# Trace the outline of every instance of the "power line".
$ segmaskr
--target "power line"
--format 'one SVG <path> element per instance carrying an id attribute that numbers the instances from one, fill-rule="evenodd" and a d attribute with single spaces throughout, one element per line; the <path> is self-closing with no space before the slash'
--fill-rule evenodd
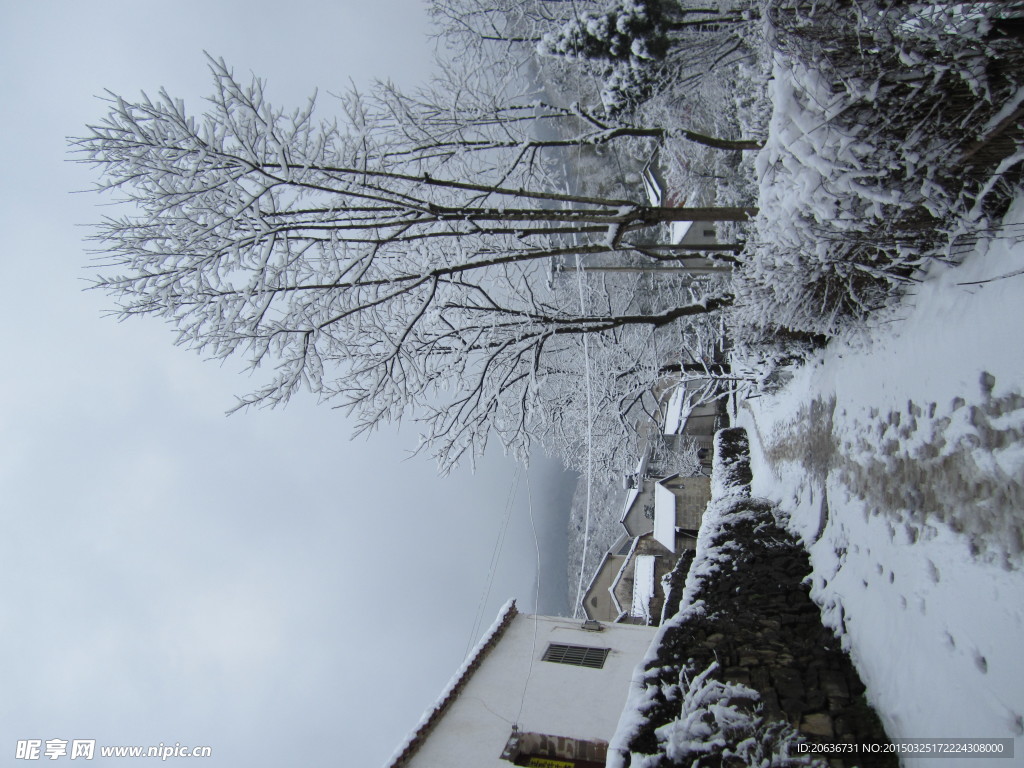
<path id="1" fill-rule="evenodd" d="M 590 536 L 591 504 L 592 478 L 593 473 L 592 460 L 592 442 L 593 412 L 591 374 L 589 351 L 588 336 L 584 333 L 583 338 L 587 407 L 587 470 L 586 474 L 587 482 L 583 549 L 581 557 L 577 594 L 573 609 L 573 616 L 578 619 L 582 603 L 582 589 Z M 581 313 L 585 314 L 586 310 L 582 276 L 583 272 L 581 258 L 577 254 L 577 279 L 580 299 Z"/>
<path id="2" fill-rule="evenodd" d="M 528 466 L 526 472 L 529 515 L 535 548 L 536 557 L 535 566 L 535 585 L 532 647 L 530 657 L 530 662 L 523 689 L 519 710 L 516 717 L 516 724 L 519 723 L 525 704 L 528 688 L 533 669 L 536 652 L 539 619 L 538 617 L 541 580 L 541 555 L 533 511 L 532 496 Z"/>
<path id="3" fill-rule="evenodd" d="M 489 598 L 504 542 L 509 526 L 522 469 L 521 465 L 517 464 L 510 486 L 506 500 L 504 515 L 492 552 L 484 591 L 480 600 L 464 656 L 468 655 L 478 639 L 487 602 Z"/>

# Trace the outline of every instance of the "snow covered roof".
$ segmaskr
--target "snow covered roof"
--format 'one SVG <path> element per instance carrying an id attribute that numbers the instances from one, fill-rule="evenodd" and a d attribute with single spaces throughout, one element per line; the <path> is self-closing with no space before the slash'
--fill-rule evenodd
<path id="1" fill-rule="evenodd" d="M 605 553 L 595 569 L 584 593 L 584 603 L 586 595 L 590 593 L 594 586 L 603 568 L 611 556 L 612 557 L 615 553 L 615 549 L 614 547 L 605 552 Z"/>
<path id="2" fill-rule="evenodd" d="M 634 617 L 649 617 L 650 613 L 649 603 L 654 596 L 655 586 L 655 557 L 651 555 L 638 555 L 635 559 L 632 601 L 630 615 Z"/>
<path id="3" fill-rule="evenodd" d="M 390 760 L 386 764 L 386 768 L 397 768 L 406 764 L 416 752 L 434 727 L 440 720 L 448 708 L 465 686 L 486 655 L 496 644 L 517 614 L 516 602 L 513 598 L 504 604 L 494 622 L 466 658 L 462 665 L 449 682 L 434 705 L 426 710 L 419 723 L 396 750 Z"/>
<path id="4" fill-rule="evenodd" d="M 640 539 L 638 537 L 633 539 L 630 549 L 626 555 L 622 565 L 616 575 L 608 589 L 610 594 L 616 611 L 620 618 L 624 617 L 627 613 L 619 602 L 615 592 L 615 590 L 624 575 L 626 570 L 639 543 Z"/>
<path id="5" fill-rule="evenodd" d="M 584 611 L 589 618 L 593 618 L 587 608 L 587 598 L 595 587 L 601 573 L 609 559 L 614 556 L 620 544 L 618 542 L 614 546 L 605 553 L 594 572 L 583 594 L 582 605 Z"/>
<path id="6" fill-rule="evenodd" d="M 636 479 L 636 487 L 628 489 L 622 513 L 620 517 L 620 522 L 624 522 L 633 504 L 642 491 L 643 487 L 643 477 L 646 471 L 648 460 L 647 451 L 644 450 L 635 470 Z"/>
<path id="7" fill-rule="evenodd" d="M 692 392 L 683 385 L 679 385 L 673 391 L 668 402 L 663 429 L 664 434 L 677 434 L 681 432 L 693 408 Z"/>
<path id="8" fill-rule="evenodd" d="M 670 243 L 675 244 L 680 244 L 695 223 L 691 221 L 680 222 L 672 222 L 670 225 Z"/>
<path id="9" fill-rule="evenodd" d="M 692 191 L 680 202 L 666 195 L 666 185 L 661 175 L 657 162 L 656 154 L 644 168 L 641 174 L 641 178 L 645 194 L 650 205 L 657 207 L 665 205 L 672 206 L 676 205 L 689 206 L 695 205 L 702 195 Z M 670 236 L 670 243 L 676 244 L 681 243 L 693 226 L 694 222 L 680 222 L 671 222 L 669 226 Z M 672 190 L 674 194 L 678 194 L 679 190 Z"/>
<path id="10" fill-rule="evenodd" d="M 628 489 L 626 499 L 620 519 L 620 522 L 624 522 L 633 504 L 641 492 L 642 480 L 638 484 L 637 488 Z"/>
<path id="11" fill-rule="evenodd" d="M 676 495 L 660 481 L 655 487 L 655 511 L 653 535 L 656 540 L 667 548 L 671 552 L 675 552 L 676 509 Z"/>
<path id="12" fill-rule="evenodd" d="M 643 170 L 641 177 L 643 184 L 645 193 L 651 205 L 656 207 L 660 207 L 664 198 L 664 194 L 662 186 L 655 174 L 653 168 L 652 163 L 648 163 Z"/>

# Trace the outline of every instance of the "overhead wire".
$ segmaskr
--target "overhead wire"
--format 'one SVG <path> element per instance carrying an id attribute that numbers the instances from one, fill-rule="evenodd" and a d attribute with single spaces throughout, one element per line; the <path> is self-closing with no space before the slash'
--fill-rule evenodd
<path id="1" fill-rule="evenodd" d="M 529 468 L 527 467 L 526 476 L 529 516 L 535 549 L 536 558 L 535 565 L 535 584 L 532 644 L 528 671 L 524 683 L 519 709 L 515 721 L 517 725 L 520 721 L 525 704 L 528 689 L 536 655 L 536 650 L 539 622 L 539 599 L 541 584 L 541 555 L 533 510 L 532 493 L 529 475 Z"/>
<path id="2" fill-rule="evenodd" d="M 479 638 L 484 613 L 493 585 L 494 579 L 509 526 L 523 467 L 517 463 L 506 499 L 503 519 L 498 532 L 492 552 L 485 584 L 484 591 L 479 602 L 473 625 L 471 629 L 464 657 L 468 655 Z"/>
<path id="3" fill-rule="evenodd" d="M 593 469 L 592 465 L 593 453 L 592 429 L 593 425 L 593 410 L 591 376 L 588 335 L 583 333 L 583 344 L 587 409 L 587 461 L 585 518 L 583 538 L 583 544 L 576 598 L 573 607 L 573 616 L 578 618 L 582 604 L 582 591 L 584 575 L 589 545 L 591 513 L 592 483 Z M 577 254 L 577 278 L 582 315 L 586 311 L 582 277 L 584 272 L 581 261 L 581 257 Z"/>

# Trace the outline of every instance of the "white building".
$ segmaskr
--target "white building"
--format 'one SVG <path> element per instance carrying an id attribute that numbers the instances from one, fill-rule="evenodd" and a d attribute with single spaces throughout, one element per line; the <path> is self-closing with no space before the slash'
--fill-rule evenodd
<path id="1" fill-rule="evenodd" d="M 681 198 L 666 192 L 666 186 L 655 157 L 642 170 L 641 179 L 648 202 L 654 207 L 704 207 L 714 204 L 709 190 L 699 190 L 690 192 Z M 717 238 L 714 222 L 699 222 L 681 221 L 668 224 L 668 243 L 698 246 L 717 245 Z M 701 268 L 712 269 L 716 266 L 711 262 L 703 259 L 694 259 L 691 265 L 697 273 Z"/>
<path id="2" fill-rule="evenodd" d="M 633 625 L 605 625 L 560 617 L 519 614 L 510 601 L 438 699 L 388 764 L 388 768 L 449 768 L 466 765 L 475 768 L 506 768 L 517 765 L 563 768 L 596 768 L 604 765 L 607 743 L 618 724 L 631 678 L 653 639 L 656 628 Z"/>

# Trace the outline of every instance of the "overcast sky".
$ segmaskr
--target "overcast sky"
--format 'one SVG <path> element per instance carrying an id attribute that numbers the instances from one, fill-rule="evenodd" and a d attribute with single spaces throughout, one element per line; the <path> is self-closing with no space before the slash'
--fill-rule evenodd
<path id="1" fill-rule="evenodd" d="M 109 89 L 129 97 L 163 87 L 197 106 L 210 87 L 202 51 L 224 57 L 237 73 L 265 76 L 274 102 L 298 106 L 318 87 L 329 111 L 329 91 L 383 76 L 412 86 L 431 68 L 427 21 L 418 0 L 271 2 L 247 0 L 106 1 L 0 0 L 4 169 L 0 389 L 0 643 L 0 755 L 13 756 L 18 739 L 96 739 L 98 745 L 209 744 L 212 766 L 379 765 L 388 757 L 462 660 L 479 614 L 484 630 L 509 596 L 533 610 L 535 560 L 524 474 L 516 491 L 514 464 L 501 456 L 489 456 L 474 477 L 463 471 L 441 480 L 427 459 L 404 460 L 416 436 L 390 431 L 352 443 L 344 415 L 301 398 L 284 410 L 223 416 L 247 384 L 238 362 L 217 366 L 172 345 L 172 332 L 156 320 L 117 323 L 101 315 L 110 305 L 105 295 L 82 291 L 89 273 L 82 238 L 102 213 L 95 195 L 70 194 L 95 180 L 89 168 L 68 163 L 65 140 L 104 113 L 96 96 Z M 570 480 L 549 463 L 536 462 L 528 474 L 544 552 L 540 608 L 547 613 L 566 610 L 565 535 Z M 508 499 L 514 493 L 512 516 L 493 586 L 484 600 L 488 570 Z"/>

